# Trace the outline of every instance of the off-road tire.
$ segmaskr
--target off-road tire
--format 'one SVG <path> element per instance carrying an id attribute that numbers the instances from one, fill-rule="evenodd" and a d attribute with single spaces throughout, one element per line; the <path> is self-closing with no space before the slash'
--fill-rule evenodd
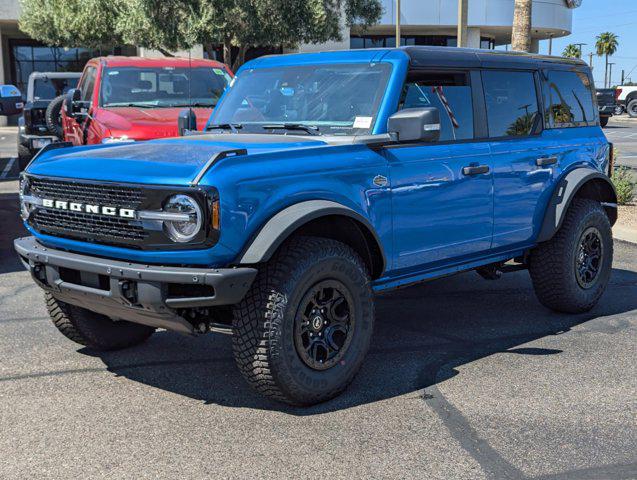
<path id="1" fill-rule="evenodd" d="M 628 103 L 626 108 L 627 112 L 631 118 L 637 118 L 637 99 L 633 99 L 628 102 Z"/>
<path id="2" fill-rule="evenodd" d="M 609 118 L 611 117 L 605 116 L 601 116 L 600 119 L 600 124 L 602 128 L 606 127 L 609 121 Z"/>
<path id="3" fill-rule="evenodd" d="M 18 163 L 19 171 L 24 171 L 33 157 L 31 150 L 25 145 L 19 144 L 17 148 L 18 154 Z"/>
<path id="4" fill-rule="evenodd" d="M 293 405 L 311 405 L 333 398 L 343 391 L 352 380 L 359 369 L 368 350 L 373 331 L 374 307 L 369 273 L 363 261 L 351 248 L 337 241 L 321 238 L 299 236 L 284 244 L 269 262 L 260 266 L 259 272 L 251 288 L 243 300 L 233 309 L 233 352 L 238 368 L 250 386 L 258 392 L 273 399 Z M 301 358 L 295 345 L 295 319 L 302 300 L 312 287 L 326 280 L 336 280 L 346 287 L 353 300 L 354 308 L 354 326 L 351 332 L 351 340 L 340 361 L 326 370 L 317 370 L 309 367 Z"/>
<path id="5" fill-rule="evenodd" d="M 45 296 L 46 306 L 53 323 L 60 332 L 69 339 L 81 345 L 86 346 L 95 350 L 106 351 L 123 349 L 143 343 L 151 336 L 155 329 L 144 325 L 123 321 L 114 321 L 103 315 L 59 301 L 50 293 L 46 291 Z"/>
<path id="6" fill-rule="evenodd" d="M 47 127 L 50 133 L 57 136 L 59 139 L 63 139 L 63 129 L 61 119 L 61 111 L 63 103 L 65 99 L 65 95 L 61 95 L 52 100 L 47 107 L 45 114 L 45 119 Z"/>
<path id="7" fill-rule="evenodd" d="M 555 311 L 567 313 L 580 313 L 588 311 L 596 304 L 606 288 L 611 274 L 613 254 L 613 240 L 610 222 L 603 208 L 599 202 L 589 199 L 575 198 L 569 207 L 562 225 L 553 238 L 540 244 L 532 250 L 529 260 L 529 271 L 537 297 L 543 305 Z M 583 288 L 578 281 L 576 271 L 576 260 L 582 236 L 589 227 L 596 228 L 600 235 L 602 250 L 600 266 L 594 283 L 588 288 Z"/>

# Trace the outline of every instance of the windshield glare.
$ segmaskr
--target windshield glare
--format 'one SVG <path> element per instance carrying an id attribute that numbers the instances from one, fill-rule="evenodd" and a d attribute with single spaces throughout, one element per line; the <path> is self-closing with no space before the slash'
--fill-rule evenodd
<path id="1" fill-rule="evenodd" d="M 211 125 L 240 124 L 243 130 L 258 131 L 268 130 L 268 126 L 285 124 L 317 127 L 322 134 L 351 135 L 369 133 L 374 123 L 376 113 L 385 91 L 391 69 L 390 65 L 385 63 L 373 64 L 366 63 L 278 67 L 274 68 L 245 70 L 238 76 L 221 104 L 217 107 L 211 121 Z M 285 131 L 272 129 L 271 133 L 286 133 Z M 303 134 L 300 129 L 287 133 Z"/>
<path id="2" fill-rule="evenodd" d="M 224 69 L 206 67 L 188 68 L 166 67 L 112 67 L 104 70 L 101 85 L 100 97 L 102 107 L 132 106 L 147 107 L 177 107 L 190 105 L 210 108 L 214 106 L 230 81 L 230 76 Z"/>

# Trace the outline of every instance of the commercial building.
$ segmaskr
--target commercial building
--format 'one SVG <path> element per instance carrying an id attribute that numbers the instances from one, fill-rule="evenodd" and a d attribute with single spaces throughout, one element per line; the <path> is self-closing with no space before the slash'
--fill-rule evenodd
<path id="1" fill-rule="evenodd" d="M 458 8 L 458 0 L 400 0 L 401 45 L 425 45 L 456 46 L 456 39 Z M 510 43 L 511 39 L 514 5 L 514 0 L 469 0 L 468 27 L 468 46 L 472 48 L 492 48 Z M 300 51 L 313 51 L 327 49 L 395 47 L 396 0 L 382 0 L 384 12 L 379 24 L 371 27 L 364 31 L 360 27 L 342 28 L 343 41 L 319 45 L 302 45 Z M 533 48 L 537 51 L 539 47 L 539 41 L 569 35 L 572 27 L 572 9 L 581 2 L 575 0 L 533 0 L 532 25 Z"/>

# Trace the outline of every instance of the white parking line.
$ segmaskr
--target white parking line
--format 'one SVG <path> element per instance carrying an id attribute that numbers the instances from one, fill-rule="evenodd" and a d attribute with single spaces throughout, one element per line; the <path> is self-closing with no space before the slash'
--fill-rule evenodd
<path id="1" fill-rule="evenodd" d="M 6 178 L 7 176 L 11 170 L 17 158 L 13 157 L 8 160 L 8 161 L 2 173 L 1 175 L 0 173 L 0 178 Z"/>

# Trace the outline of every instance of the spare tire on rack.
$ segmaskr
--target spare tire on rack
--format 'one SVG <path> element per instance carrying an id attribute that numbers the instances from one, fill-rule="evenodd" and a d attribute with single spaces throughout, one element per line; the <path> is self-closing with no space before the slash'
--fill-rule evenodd
<path id="1" fill-rule="evenodd" d="M 63 140 L 63 130 L 61 116 L 61 112 L 62 106 L 66 96 L 65 95 L 61 95 L 52 100 L 48 106 L 46 110 L 45 115 L 46 124 L 50 133 L 57 136 L 61 140 Z"/>

